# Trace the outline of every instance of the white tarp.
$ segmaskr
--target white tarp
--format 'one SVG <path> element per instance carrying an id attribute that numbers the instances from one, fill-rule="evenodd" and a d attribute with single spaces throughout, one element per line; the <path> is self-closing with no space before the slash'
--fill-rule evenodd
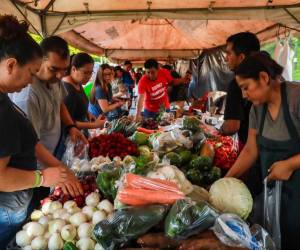
<path id="1" fill-rule="evenodd" d="M 288 38 L 281 39 L 277 39 L 274 55 L 274 58 L 284 69 L 282 76 L 283 76 L 285 80 L 290 81 L 294 80 L 293 79 L 292 70 L 293 72 L 293 63 L 294 51 L 291 49 L 290 44 L 290 37 L 286 37 Z"/>

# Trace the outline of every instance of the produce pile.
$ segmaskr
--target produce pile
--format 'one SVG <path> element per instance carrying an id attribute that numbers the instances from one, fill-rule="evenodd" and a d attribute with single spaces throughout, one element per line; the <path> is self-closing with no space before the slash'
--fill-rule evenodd
<path id="1" fill-rule="evenodd" d="M 158 122 L 155 120 L 151 118 L 148 118 L 143 120 L 141 125 L 142 127 L 147 129 L 154 130 L 158 129 Z"/>
<path id="2" fill-rule="evenodd" d="M 137 155 L 137 149 L 136 145 L 126 138 L 123 134 L 119 133 L 113 133 L 107 135 L 103 134 L 93 138 L 89 141 L 89 154 L 90 158 L 92 158 L 100 156 L 108 156 L 112 158 L 116 156 L 123 158 L 127 155 Z"/>
<path id="3" fill-rule="evenodd" d="M 63 193 L 62 189 L 60 187 L 56 187 L 50 196 L 41 201 L 42 205 L 49 201 L 58 201 L 63 204 L 68 201 L 73 199 L 76 203 L 78 207 L 83 207 L 85 203 L 84 203 L 88 195 L 92 193 L 93 192 L 97 192 L 99 191 L 96 184 L 96 177 L 93 175 L 89 175 L 79 178 L 78 178 L 81 184 L 84 191 L 84 195 L 76 196 L 77 197 L 72 197 L 68 195 Z"/>
<path id="4" fill-rule="evenodd" d="M 171 131 L 157 130 L 157 124 L 152 121 L 143 122 L 147 128 L 141 127 L 130 118 L 122 118 L 109 124 L 105 133 L 90 139 L 89 155 L 90 159 L 82 158 L 74 158 L 70 163 L 70 167 L 77 175 L 85 192 L 84 196 L 70 197 L 64 194 L 60 188 L 56 188 L 49 197 L 42 201 L 42 206 L 40 210 L 35 210 L 31 216 L 31 222 L 27 223 L 17 235 L 16 242 L 19 246 L 25 249 L 56 249 L 81 250 L 104 249 L 113 250 L 125 247 L 145 247 L 177 249 L 190 249 L 184 247 L 191 246 L 190 241 L 208 248 L 218 246 L 222 249 L 221 244 L 214 235 L 210 241 L 201 238 L 209 228 L 216 227 L 215 223 L 222 213 L 236 214 L 245 221 L 251 211 L 253 203 L 251 195 L 246 186 L 240 181 L 233 178 L 222 178 L 225 169 L 233 163 L 232 154 L 228 154 L 221 159 L 221 153 L 220 148 L 234 148 L 234 143 L 222 137 L 213 137 L 205 132 L 201 127 L 202 123 L 197 117 L 192 116 L 183 118 Z M 171 117 L 161 117 L 172 123 Z M 205 190 L 211 186 L 210 191 Z M 218 237 L 223 234 L 219 232 Z"/>
<path id="5" fill-rule="evenodd" d="M 114 212 L 113 204 L 106 199 L 101 199 L 101 195 L 97 192 L 91 192 L 85 199 L 81 209 L 74 200 L 70 200 L 63 203 L 57 200 L 55 201 L 48 200 L 44 202 L 40 210 L 34 210 L 31 215 L 31 221 L 25 224 L 22 229 L 16 235 L 16 244 L 23 249 L 30 249 L 34 250 L 47 249 L 51 250 L 64 249 L 103 249 L 96 241 L 93 235 L 94 226 L 104 220 L 112 219 Z"/>

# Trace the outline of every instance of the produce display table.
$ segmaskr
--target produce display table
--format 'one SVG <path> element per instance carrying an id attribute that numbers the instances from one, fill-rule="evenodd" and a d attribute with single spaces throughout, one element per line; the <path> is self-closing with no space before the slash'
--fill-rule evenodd
<path id="1" fill-rule="evenodd" d="M 189 116 L 177 119 L 166 113 L 161 116 L 161 123 L 149 120 L 139 123 L 126 116 L 109 123 L 107 127 L 89 139 L 89 147 L 77 153 L 78 145 L 68 144 L 64 161 L 75 173 L 83 188 L 84 195 L 73 197 L 63 193 L 61 187 L 56 187 L 48 197 L 41 201 L 42 206 L 31 214 L 30 219 L 16 235 L 16 243 L 25 250 L 46 249 L 90 250 L 145 249 L 152 250 L 156 249 L 191 250 L 240 250 L 244 249 L 225 246 L 217 237 L 232 241 L 232 235 L 247 236 L 246 243 L 257 244 L 261 240 L 256 238 L 245 221 L 252 209 L 252 197 L 244 183 L 234 178 L 222 178 L 227 170 L 231 167 L 238 155 L 237 143 L 233 137 L 219 135 L 213 124 L 208 125 L 204 122 L 212 117 L 205 113 L 201 117 Z M 20 249 L 14 242 L 8 249 Z M 219 124 L 223 119 L 217 119 Z"/>

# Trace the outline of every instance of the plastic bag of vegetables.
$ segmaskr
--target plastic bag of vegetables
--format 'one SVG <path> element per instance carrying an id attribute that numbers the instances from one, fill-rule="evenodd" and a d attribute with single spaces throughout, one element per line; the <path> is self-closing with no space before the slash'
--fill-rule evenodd
<path id="1" fill-rule="evenodd" d="M 123 161 L 123 165 L 124 167 L 123 169 L 125 173 L 132 173 L 141 175 L 145 175 L 150 171 L 154 169 L 159 162 L 159 158 L 157 154 L 149 151 L 149 154 L 144 152 L 140 153 L 140 157 L 130 156 L 126 156 Z M 147 146 L 140 146 L 144 149 L 148 151 Z"/>
<path id="2" fill-rule="evenodd" d="M 99 172 L 96 181 L 97 185 L 101 192 L 103 193 L 106 198 L 113 199 L 116 197 L 117 191 L 117 184 L 116 182 L 120 179 L 121 173 L 122 171 L 120 167 L 115 167 L 113 163 L 105 165 L 102 169 L 103 170 Z"/>
<path id="3" fill-rule="evenodd" d="M 176 184 L 179 188 L 184 194 L 188 194 L 192 192 L 193 190 L 193 186 L 189 180 L 186 177 L 183 172 L 176 167 L 177 166 L 169 165 L 166 165 L 159 167 L 154 171 L 150 171 L 147 175 L 147 177 L 159 179 L 163 180 L 167 180 Z"/>
<path id="4" fill-rule="evenodd" d="M 75 159 L 83 160 L 89 160 L 88 153 L 88 145 L 84 144 L 82 141 L 78 141 L 76 144 L 68 137 L 66 140 L 65 145 L 66 149 L 64 154 L 62 157 L 62 162 L 66 164 L 67 166 L 71 167 Z"/>
<path id="5" fill-rule="evenodd" d="M 165 180 L 144 177 L 129 173 L 124 175 L 123 182 L 118 191 L 117 198 L 121 203 L 133 206 L 149 205 L 154 204 L 172 204 L 176 202 L 176 200 L 182 199 L 184 198 L 184 194 L 178 187 L 175 183 Z"/>
<path id="6" fill-rule="evenodd" d="M 153 206 L 137 207 L 128 207 L 124 209 L 117 211 L 114 216 L 110 221 L 106 220 L 102 221 L 95 226 L 94 231 L 94 235 L 98 243 L 102 245 L 104 249 L 111 250 L 120 249 L 120 247 L 130 240 L 137 238 L 141 235 L 145 233 L 151 228 L 159 223 L 163 219 L 165 214 L 167 210 L 167 207 L 162 205 L 151 205 Z"/>
<path id="7" fill-rule="evenodd" d="M 256 224 L 251 227 L 251 230 L 246 222 L 245 222 L 236 215 L 232 214 L 221 214 L 216 220 L 214 225 L 212 229 L 220 241 L 225 245 L 232 247 L 240 247 L 249 249 L 254 250 L 275 250 L 276 248 L 274 243 L 272 239 L 268 233 L 260 226 Z"/>
<path id="8" fill-rule="evenodd" d="M 163 132 L 157 136 L 153 137 L 154 138 L 149 138 L 154 151 L 164 153 L 170 152 L 179 147 L 184 147 L 188 149 L 192 148 L 193 147 L 193 143 L 192 142 L 188 137 L 184 136 L 184 135 L 183 131 L 177 128 L 169 132 Z"/>
<path id="9" fill-rule="evenodd" d="M 183 239 L 187 238 L 192 235 L 197 234 L 208 229 L 209 228 L 214 225 L 215 220 L 219 214 L 204 201 L 194 202 L 189 199 L 183 199 L 179 200 L 174 204 L 169 212 L 165 221 L 165 233 L 168 237 L 179 239 Z"/>

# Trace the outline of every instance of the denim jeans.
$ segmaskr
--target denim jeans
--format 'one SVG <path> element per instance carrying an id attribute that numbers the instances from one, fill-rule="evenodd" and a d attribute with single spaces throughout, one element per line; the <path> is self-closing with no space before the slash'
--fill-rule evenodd
<path id="1" fill-rule="evenodd" d="M 12 241 L 16 234 L 20 229 L 25 221 L 27 217 L 28 212 L 28 208 L 23 208 L 19 210 L 10 210 L 6 208 L 0 207 L 0 249 L 6 249 L 7 245 Z"/>
<path id="2" fill-rule="evenodd" d="M 146 109 L 144 109 L 143 114 L 142 114 L 144 118 L 149 118 L 156 119 L 159 114 L 159 112 L 153 112 Z M 167 109 L 166 112 L 170 112 L 170 109 Z"/>

